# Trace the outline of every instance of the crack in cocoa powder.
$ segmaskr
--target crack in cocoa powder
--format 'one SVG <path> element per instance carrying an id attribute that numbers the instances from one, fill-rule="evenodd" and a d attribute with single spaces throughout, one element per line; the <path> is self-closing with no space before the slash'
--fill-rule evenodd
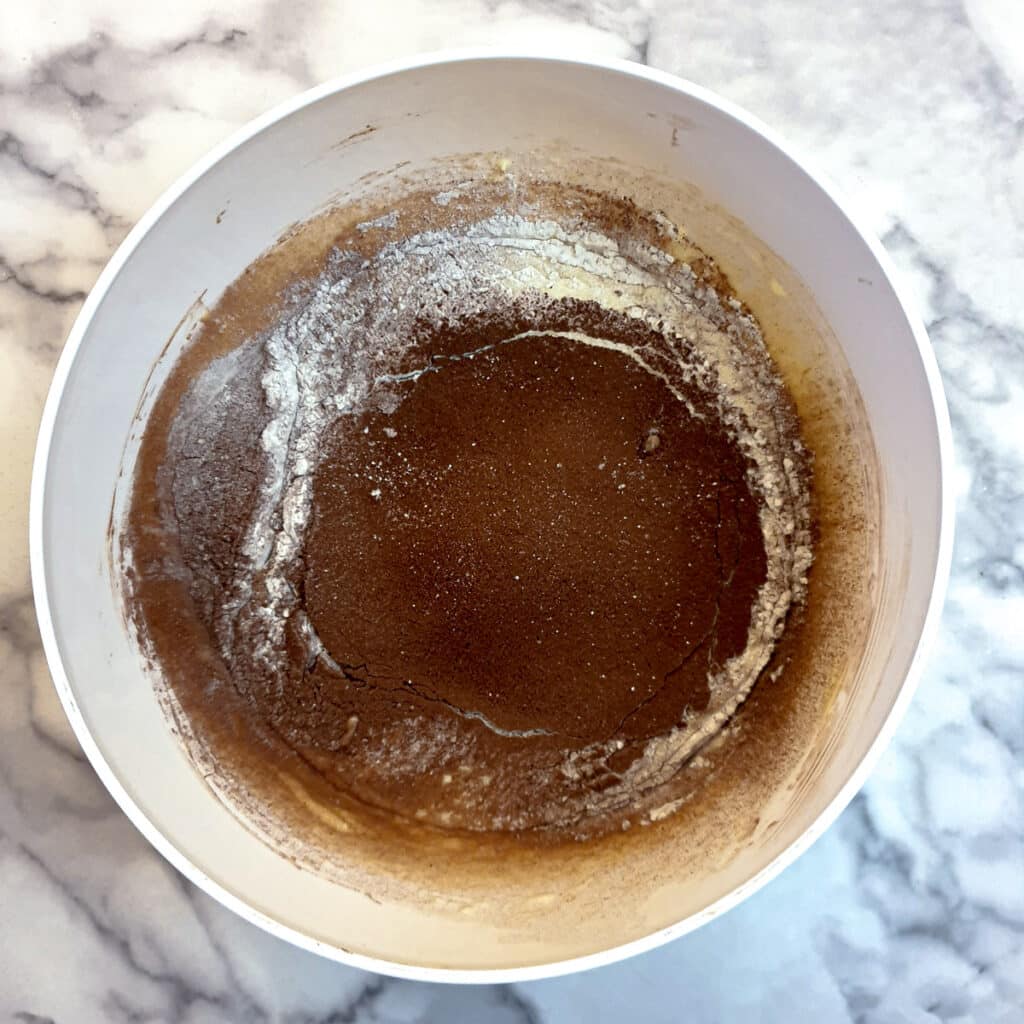
<path id="1" fill-rule="evenodd" d="M 377 679 L 393 679 L 398 677 L 378 675 L 369 672 L 367 663 L 349 664 L 337 661 L 324 648 L 316 654 L 316 659 L 324 663 L 327 668 L 338 673 L 347 681 L 365 685 L 369 688 L 380 692 L 410 694 L 430 703 L 440 703 L 461 718 L 477 721 L 496 735 L 513 738 L 529 738 L 539 736 L 563 736 L 570 739 L 584 738 L 541 728 L 522 730 L 505 729 L 493 722 L 482 712 L 461 707 L 432 692 L 424 692 L 424 684 L 418 684 L 411 680 L 403 680 L 398 687 L 383 686 L 370 680 Z M 365 670 L 365 675 L 356 675 L 361 670 Z"/>
<path id="2" fill-rule="evenodd" d="M 423 692 L 420 685 L 415 684 L 410 680 L 405 680 L 402 686 L 429 702 L 436 702 L 442 704 L 458 716 L 466 719 L 478 721 L 495 734 L 503 737 L 526 738 L 541 736 L 567 736 L 568 738 L 579 739 L 568 734 L 555 732 L 544 728 L 533 728 L 525 730 L 517 730 L 505 729 L 495 724 L 485 715 L 479 711 L 465 709 L 438 695 L 431 696 Z"/>

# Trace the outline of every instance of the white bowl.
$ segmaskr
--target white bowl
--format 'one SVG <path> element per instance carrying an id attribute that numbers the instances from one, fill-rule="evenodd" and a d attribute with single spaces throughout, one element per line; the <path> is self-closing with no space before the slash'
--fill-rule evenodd
<path id="1" fill-rule="evenodd" d="M 637 65 L 464 54 L 408 61 L 337 80 L 299 96 L 249 125 L 175 184 L 137 225 L 109 263 L 82 309 L 58 365 L 42 421 L 34 470 L 31 516 L 32 573 L 42 637 L 57 691 L 86 754 L 115 799 L 151 843 L 192 881 L 250 921 L 295 944 L 360 967 L 400 976 L 453 981 L 523 980 L 607 963 L 679 936 L 741 901 L 793 860 L 831 823 L 864 780 L 906 706 L 921 666 L 923 645 L 934 632 L 948 574 L 952 528 L 950 429 L 936 365 L 922 326 L 901 298 L 886 255 L 835 194 L 755 119 L 697 86 Z M 170 729 L 127 632 L 110 576 L 107 530 L 124 455 L 138 439 L 137 411 L 159 383 L 184 334 L 175 327 L 199 295 L 214 298 L 286 229 L 369 176 L 407 160 L 406 174 L 450 154 L 490 151 L 520 154 L 551 144 L 665 179 L 737 217 L 807 291 L 838 344 L 861 396 L 879 460 L 881 555 L 877 608 L 855 685 L 845 691 L 842 727 L 814 775 L 773 831 L 709 875 L 697 893 L 665 897 L 648 934 L 601 934 L 595 946 L 509 932 L 499 921 L 442 922 L 421 910 L 384 906 L 298 867 L 263 844 L 222 805 L 196 774 Z"/>

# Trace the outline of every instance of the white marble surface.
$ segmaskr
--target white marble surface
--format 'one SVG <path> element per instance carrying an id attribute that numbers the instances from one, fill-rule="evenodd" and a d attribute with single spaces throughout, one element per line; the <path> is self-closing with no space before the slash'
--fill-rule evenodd
<path id="1" fill-rule="evenodd" d="M 0 4 L 0 485 L 0 1020 L 27 1022 L 465 1022 L 644 1021 L 1015 1022 L 1024 1019 L 1024 181 L 1024 7 L 1016 0 L 893 0 L 633 3 L 620 6 L 600 0 L 382 0 L 223 0 L 152 5 L 116 0 Z M 939 645 L 908 717 L 866 790 L 810 853 L 759 895 L 702 931 L 646 956 L 586 975 L 515 987 L 447 988 L 378 979 L 301 953 L 241 922 L 185 882 L 153 853 L 108 797 L 75 745 L 53 692 L 37 641 L 28 580 L 26 525 L 30 459 L 38 417 L 57 353 L 86 291 L 127 229 L 167 184 L 233 128 L 282 98 L 348 69 L 418 50 L 474 43 L 630 56 L 693 78 L 750 108 L 811 153 L 865 208 L 923 309 L 946 382 L 957 443 L 959 518 L 953 581 Z"/>

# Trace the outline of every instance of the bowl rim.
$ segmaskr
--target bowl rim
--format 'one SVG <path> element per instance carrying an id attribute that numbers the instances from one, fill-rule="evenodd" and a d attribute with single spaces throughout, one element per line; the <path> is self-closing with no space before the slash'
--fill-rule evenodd
<path id="1" fill-rule="evenodd" d="M 55 689 L 78 741 L 99 778 L 128 819 L 172 866 L 214 899 L 252 924 L 298 947 L 352 967 L 407 980 L 486 984 L 520 982 L 559 976 L 610 964 L 655 948 L 692 931 L 743 902 L 796 860 L 827 830 L 864 784 L 902 719 L 919 682 L 930 647 L 936 635 L 951 568 L 954 523 L 953 454 L 952 430 L 938 366 L 922 320 L 899 282 L 895 265 L 853 204 L 812 162 L 748 111 L 704 87 L 673 74 L 620 58 L 554 56 L 542 51 L 464 48 L 438 50 L 381 63 L 333 78 L 280 103 L 231 134 L 167 188 L 124 238 L 92 287 L 72 327 L 56 365 L 40 421 L 32 469 L 29 516 L 29 544 L 31 579 L 42 646 Z M 373 81 L 436 65 L 517 62 L 590 68 L 641 79 L 688 96 L 743 124 L 803 170 L 836 206 L 869 250 L 893 292 L 914 339 L 926 379 L 937 429 L 940 483 L 939 532 L 931 594 L 910 665 L 892 707 L 858 765 L 812 824 L 790 845 L 754 875 L 699 912 L 641 938 L 578 957 L 509 968 L 441 968 L 391 961 L 345 949 L 308 935 L 253 908 L 243 898 L 213 879 L 174 846 L 126 791 L 89 731 L 70 685 L 49 608 L 43 526 L 49 453 L 56 421 L 71 368 L 92 321 L 113 282 L 149 231 L 188 188 L 247 141 L 286 117 L 337 92 Z"/>

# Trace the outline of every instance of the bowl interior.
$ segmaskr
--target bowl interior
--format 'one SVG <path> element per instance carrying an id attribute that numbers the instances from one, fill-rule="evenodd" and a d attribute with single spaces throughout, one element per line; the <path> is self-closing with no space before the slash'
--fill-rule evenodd
<path id="1" fill-rule="evenodd" d="M 317 93 L 255 131 L 186 183 L 119 253 L 77 325 L 61 366 L 42 435 L 50 441 L 37 484 L 33 551 L 43 627 L 58 689 L 91 758 L 137 825 L 190 876 L 250 919 L 318 951 L 380 969 L 423 975 L 421 967 L 471 970 L 537 968 L 586 956 L 610 959 L 612 947 L 638 948 L 694 926 L 743 896 L 810 840 L 859 783 L 861 768 L 898 704 L 926 619 L 943 557 L 942 423 L 930 364 L 878 257 L 832 198 L 800 166 L 753 127 L 696 90 L 628 69 L 543 60 L 495 59 L 426 64 Z M 185 338 L 181 316 L 200 299 L 209 303 L 286 229 L 330 202 L 364 193 L 378 172 L 400 165 L 406 179 L 452 155 L 495 151 L 526 162 L 544 150 L 672 182 L 692 236 L 703 244 L 759 296 L 762 316 L 786 316 L 782 302 L 809 296 L 800 315 L 821 318 L 835 339 L 863 401 L 878 457 L 882 554 L 878 569 L 877 607 L 855 680 L 841 692 L 842 728 L 775 826 L 692 886 L 663 888 L 644 903 L 643 915 L 618 914 L 619 925 L 595 931 L 563 926 L 573 912 L 560 904 L 538 904 L 534 927 L 512 927 L 485 915 L 452 916 L 439 907 L 379 903 L 294 866 L 262 843 L 214 797 L 188 763 L 140 666 L 109 577 L 107 524 L 124 457 L 139 435 L 139 401 L 152 394 Z M 745 246 L 737 221 L 766 248 Z"/>

